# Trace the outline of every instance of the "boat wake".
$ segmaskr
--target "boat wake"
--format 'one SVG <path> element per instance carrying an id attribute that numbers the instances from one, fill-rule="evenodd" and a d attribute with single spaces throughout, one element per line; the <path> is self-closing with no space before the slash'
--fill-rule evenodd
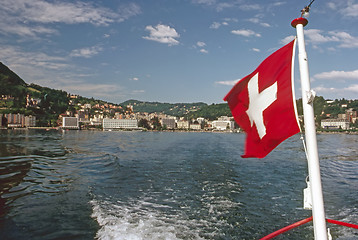
<path id="1" fill-rule="evenodd" d="M 166 239 L 170 240 L 183 239 L 202 239 L 199 234 L 200 233 L 192 228 L 199 224 L 197 220 L 181 219 L 183 217 L 173 215 L 163 214 L 159 209 L 170 208 L 167 206 L 160 206 L 144 201 L 133 202 L 131 206 L 126 203 L 119 202 L 114 203 L 108 200 L 103 201 L 95 200 L 91 201 L 93 212 L 92 217 L 97 220 L 100 228 L 95 237 L 102 240 L 107 239 L 126 239 L 130 240 L 149 239 Z"/>

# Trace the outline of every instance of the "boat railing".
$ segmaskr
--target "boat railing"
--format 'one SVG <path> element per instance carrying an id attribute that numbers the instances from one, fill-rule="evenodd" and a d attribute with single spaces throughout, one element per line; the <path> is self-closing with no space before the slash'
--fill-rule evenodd
<path id="1" fill-rule="evenodd" d="M 312 221 L 313 217 L 309 217 L 309 218 L 304 219 L 287 226 L 276 231 L 260 239 L 261 240 L 267 240 L 271 239 L 288 231 L 292 229 L 300 226 Z M 333 224 L 339 225 L 351 228 L 358 229 L 358 225 L 344 222 L 330 219 L 326 219 L 327 222 Z"/>

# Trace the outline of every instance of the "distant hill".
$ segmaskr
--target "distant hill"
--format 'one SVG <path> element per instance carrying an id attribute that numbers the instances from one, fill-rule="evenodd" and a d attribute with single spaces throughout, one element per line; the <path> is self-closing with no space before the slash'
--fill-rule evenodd
<path id="1" fill-rule="evenodd" d="M 134 100 L 129 100 L 120 104 L 124 107 L 128 105 L 132 105 L 134 112 L 162 113 L 174 116 L 180 116 L 180 117 L 184 116 L 190 119 L 201 117 L 203 117 L 210 120 L 214 120 L 221 116 L 231 116 L 230 109 L 226 103 L 209 105 L 205 103 L 201 102 L 193 103 L 172 103 L 149 102 Z"/>
<path id="2" fill-rule="evenodd" d="M 202 108 L 207 106 L 207 104 L 202 102 L 194 103 L 170 103 L 150 102 L 134 100 L 129 100 L 119 104 L 125 107 L 128 105 L 132 105 L 133 107 L 134 112 L 161 113 L 170 115 L 175 116 L 183 116 L 192 112 L 196 112 Z"/>
<path id="3" fill-rule="evenodd" d="M 14 108 L 19 108 L 25 104 L 25 102 L 24 102 L 27 90 L 27 85 L 24 80 L 23 80 L 15 73 L 2 63 L 0 61 L 0 95 L 10 95 L 14 98 L 11 103 L 7 105 L 10 106 Z M 2 108 L 4 104 L 0 104 Z"/>
<path id="4" fill-rule="evenodd" d="M 20 78 L 17 74 L 12 71 L 5 65 L 1 62 L 0 63 L 0 85 L 2 86 L 0 90 L 1 91 L 0 93 L 5 90 L 7 90 L 8 87 L 20 85 L 26 87 L 27 83 L 26 85 L 25 81 Z"/>
<path id="5" fill-rule="evenodd" d="M 230 109 L 227 103 L 223 103 L 219 104 L 215 104 L 207 105 L 195 112 L 189 112 L 187 115 L 188 119 L 194 119 L 200 117 L 211 120 L 216 120 L 218 117 L 223 116 L 232 116 Z"/>

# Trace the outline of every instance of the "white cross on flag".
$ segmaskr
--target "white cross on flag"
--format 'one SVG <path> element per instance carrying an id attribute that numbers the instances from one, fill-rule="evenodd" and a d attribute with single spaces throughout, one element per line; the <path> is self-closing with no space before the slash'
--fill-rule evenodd
<path id="1" fill-rule="evenodd" d="M 245 131 L 247 135 L 245 147 L 245 154 L 241 157 L 252 157 L 263 158 L 284 140 L 299 132 L 300 129 L 297 118 L 295 101 L 293 91 L 293 67 L 295 40 L 294 40 L 272 54 L 261 63 L 256 70 L 239 81 L 226 96 L 223 100 L 227 101 L 235 120 L 241 128 Z"/>

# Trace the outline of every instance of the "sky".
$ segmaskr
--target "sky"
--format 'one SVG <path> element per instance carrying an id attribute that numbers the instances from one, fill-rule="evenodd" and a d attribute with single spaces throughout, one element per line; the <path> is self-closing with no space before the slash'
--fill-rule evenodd
<path id="1" fill-rule="evenodd" d="M 116 103 L 120 103 L 130 99 L 176 103 L 204 102 L 208 104 L 223 103 L 223 99 L 237 81 L 249 74 L 268 56 L 294 38 L 296 31 L 290 24 L 293 19 L 300 17 L 300 10 L 309 4 L 310 0 L 225 0 L 77 0 L 2 0 L 0 6 L 0 61 L 20 76 L 25 82 L 65 91 L 69 93 Z M 315 0 L 311 6 L 308 25 L 304 28 L 311 84 L 317 95 L 329 99 L 357 99 L 358 91 L 358 0 Z M 299 66 L 295 61 L 295 80 L 296 98 L 300 98 Z"/>

